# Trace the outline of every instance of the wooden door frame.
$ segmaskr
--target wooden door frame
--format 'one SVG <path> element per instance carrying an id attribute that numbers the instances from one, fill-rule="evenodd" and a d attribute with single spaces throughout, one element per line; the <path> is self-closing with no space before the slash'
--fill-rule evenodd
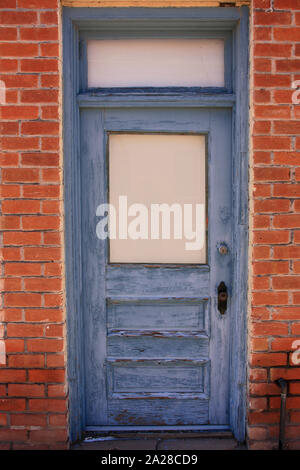
<path id="1" fill-rule="evenodd" d="M 67 362 L 69 397 L 69 434 L 71 443 L 81 438 L 85 427 L 85 400 L 83 346 L 84 336 L 82 332 L 84 328 L 81 302 L 82 280 L 81 241 L 81 222 L 79 112 L 80 107 L 150 106 L 197 107 L 231 107 L 233 115 L 233 133 L 232 137 L 233 159 L 233 181 L 237 182 L 233 189 L 233 262 L 232 333 L 230 361 L 230 426 L 237 440 L 242 442 L 245 438 L 246 421 L 247 339 L 248 248 L 248 126 L 249 24 L 249 11 L 247 7 L 235 8 L 203 8 L 63 8 L 63 109 L 65 233 L 66 284 L 67 302 Z M 90 31 L 92 35 L 97 31 L 110 31 L 117 35 L 119 30 L 136 32 L 136 37 L 143 37 L 141 31 L 146 23 L 152 27 L 153 34 L 159 30 L 170 31 L 179 35 L 197 31 L 197 37 L 202 33 L 206 38 L 213 31 L 220 35 L 232 34 L 231 48 L 225 47 L 225 60 L 232 60 L 226 76 L 226 90 L 210 94 L 206 93 L 185 94 L 182 90 L 172 94 L 146 96 L 145 94 L 133 95 L 128 94 L 95 96 L 90 93 L 82 93 L 86 79 L 83 71 L 81 36 Z"/>

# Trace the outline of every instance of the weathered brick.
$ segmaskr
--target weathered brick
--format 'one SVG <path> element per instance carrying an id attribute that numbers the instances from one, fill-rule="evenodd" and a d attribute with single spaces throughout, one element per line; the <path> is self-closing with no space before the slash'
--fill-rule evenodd
<path id="1" fill-rule="evenodd" d="M 9 356 L 9 361 L 8 363 L 9 367 L 16 368 L 29 368 L 31 369 L 36 368 L 40 368 L 45 366 L 45 360 L 44 355 L 40 354 L 14 354 Z M 14 382 L 14 380 L 11 381 Z"/>
<path id="2" fill-rule="evenodd" d="M 44 385 L 19 384 L 9 384 L 8 387 L 8 394 L 9 396 L 20 397 L 41 397 L 45 395 L 45 390 Z"/>

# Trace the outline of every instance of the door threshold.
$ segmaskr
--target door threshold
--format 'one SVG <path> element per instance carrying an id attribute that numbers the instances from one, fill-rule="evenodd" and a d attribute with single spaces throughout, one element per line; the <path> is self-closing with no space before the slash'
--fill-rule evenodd
<path id="1" fill-rule="evenodd" d="M 106 439 L 107 437 L 119 439 L 127 439 L 131 438 L 136 439 L 156 437 L 165 438 L 185 438 L 190 437 L 205 438 L 209 437 L 224 438 L 232 438 L 233 436 L 232 432 L 229 426 L 219 425 L 214 426 L 208 425 L 197 426 L 86 426 L 84 442 Z"/>

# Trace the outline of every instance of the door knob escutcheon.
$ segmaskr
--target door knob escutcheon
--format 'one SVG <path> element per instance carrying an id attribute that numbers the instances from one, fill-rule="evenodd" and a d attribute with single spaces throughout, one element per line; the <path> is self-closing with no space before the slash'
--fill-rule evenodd
<path id="1" fill-rule="evenodd" d="M 218 308 L 219 312 L 223 315 L 226 312 L 227 308 L 228 293 L 226 284 L 223 281 L 219 283 L 218 290 Z"/>

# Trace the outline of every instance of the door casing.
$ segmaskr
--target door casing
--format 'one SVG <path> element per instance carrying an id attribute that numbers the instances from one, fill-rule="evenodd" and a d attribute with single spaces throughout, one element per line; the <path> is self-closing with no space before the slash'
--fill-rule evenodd
<path id="1" fill-rule="evenodd" d="M 82 279 L 81 240 L 80 222 L 81 218 L 80 173 L 79 111 L 80 107 L 90 107 L 102 105 L 116 107 L 162 106 L 231 107 L 233 112 L 232 158 L 233 170 L 233 179 L 236 183 L 233 188 L 233 203 L 234 236 L 232 257 L 234 266 L 232 292 L 232 329 L 230 363 L 230 426 L 237 440 L 242 442 L 245 438 L 246 416 L 246 364 L 248 265 L 248 74 L 249 54 L 248 49 L 249 11 L 247 7 L 235 8 L 63 8 L 63 58 L 64 154 L 65 246 L 67 309 L 67 363 L 69 394 L 69 433 L 71 442 L 80 439 L 85 428 L 85 397 L 83 352 L 84 348 L 82 331 L 84 327 L 81 306 Z M 216 35 L 226 36 L 231 33 L 231 47 L 225 47 L 225 60 L 228 65 L 225 73 L 227 90 L 210 94 L 202 93 L 187 95 L 181 90 L 163 96 L 153 93 L 150 98 L 144 94 L 104 95 L 100 97 L 87 92 L 82 93 L 86 79 L 86 70 L 80 36 L 90 34 L 94 37 L 97 31 L 102 31 L 115 37 L 121 29 L 140 38 L 145 23 L 154 36 L 161 29 L 170 35 L 179 35 L 197 31 L 197 36 L 208 37 L 214 31 Z"/>

